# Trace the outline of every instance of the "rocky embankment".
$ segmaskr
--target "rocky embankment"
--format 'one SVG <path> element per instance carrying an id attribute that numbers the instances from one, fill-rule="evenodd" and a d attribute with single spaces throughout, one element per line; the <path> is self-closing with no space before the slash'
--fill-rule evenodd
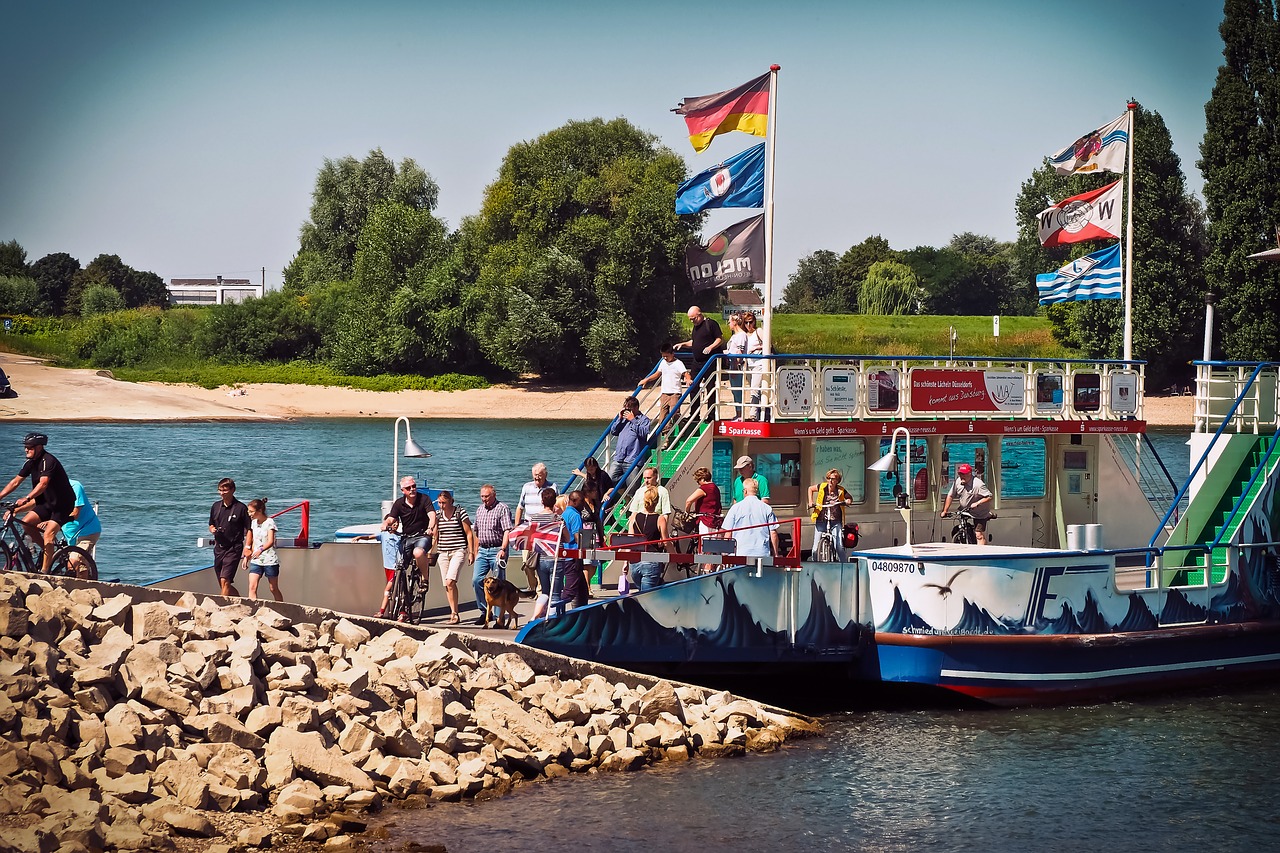
<path id="1" fill-rule="evenodd" d="M 483 638 L 348 618 L 295 606 L 169 595 L 167 600 L 145 600 L 154 590 L 112 593 L 110 586 L 73 581 L 63 586 L 23 575 L 0 575 L 0 850 L 61 851 L 174 848 L 206 851 L 297 846 L 354 849 L 368 813 L 391 801 L 497 796 L 522 781 L 586 772 L 635 770 L 651 762 L 774 750 L 790 737 L 817 731 L 813 722 L 725 694 L 596 666 Z"/>

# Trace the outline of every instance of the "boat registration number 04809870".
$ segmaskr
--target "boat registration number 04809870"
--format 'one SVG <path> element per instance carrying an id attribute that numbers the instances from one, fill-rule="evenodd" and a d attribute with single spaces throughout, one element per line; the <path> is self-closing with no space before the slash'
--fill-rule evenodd
<path id="1" fill-rule="evenodd" d="M 916 573 L 916 563 L 907 561 L 878 561 L 872 560 L 871 565 L 871 571 L 902 573 Z"/>

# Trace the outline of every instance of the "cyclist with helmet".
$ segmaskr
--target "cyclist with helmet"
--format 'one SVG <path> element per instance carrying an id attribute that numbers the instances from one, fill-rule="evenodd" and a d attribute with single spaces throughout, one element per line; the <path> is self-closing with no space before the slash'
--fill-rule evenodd
<path id="1" fill-rule="evenodd" d="M 0 500 L 17 489 L 25 478 L 31 477 L 32 490 L 24 497 L 16 501 L 12 513 L 26 512 L 22 520 L 28 536 L 34 541 L 43 541 L 42 572 L 48 573 L 51 566 L 55 541 L 62 524 L 69 520 L 75 505 L 75 494 L 62 464 L 46 450 L 48 436 L 42 433 L 34 432 L 26 434 L 23 442 L 27 459 L 20 471 L 0 492 Z"/>
<path id="2" fill-rule="evenodd" d="M 993 495 L 983 481 L 974 475 L 972 468 L 968 463 L 961 463 L 957 469 L 957 477 L 945 498 L 941 514 L 943 518 L 948 515 L 953 497 L 958 499 L 959 509 L 970 513 L 974 517 L 975 536 L 979 545 L 985 545 L 987 541 L 985 533 L 988 519 L 990 518 L 993 501 Z"/>

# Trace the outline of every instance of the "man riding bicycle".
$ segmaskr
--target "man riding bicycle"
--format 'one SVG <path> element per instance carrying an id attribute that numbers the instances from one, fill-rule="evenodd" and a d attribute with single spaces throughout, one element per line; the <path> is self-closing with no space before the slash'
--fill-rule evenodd
<path id="1" fill-rule="evenodd" d="M 944 519 L 949 513 L 953 497 L 958 498 L 959 511 L 966 511 L 973 516 L 976 540 L 979 545 L 986 545 L 986 526 L 991 514 L 993 502 L 993 495 L 983 481 L 974 475 L 972 468 L 968 463 L 961 463 L 957 469 L 957 477 L 945 498 L 941 514 Z"/>
<path id="2" fill-rule="evenodd" d="M 842 485 L 842 471 L 832 468 L 826 474 L 822 483 L 810 486 L 808 492 L 808 505 L 815 528 L 813 549 L 816 556 L 821 538 L 825 535 L 832 536 L 834 556 L 837 561 L 844 562 L 843 539 L 844 507 L 853 504 L 853 498 Z"/>
<path id="3" fill-rule="evenodd" d="M 15 515 L 22 512 L 27 514 L 21 519 L 28 536 L 34 541 L 44 543 L 41 571 L 48 574 L 53 559 L 54 545 L 62 524 L 69 520 L 75 505 L 75 494 L 62 464 L 45 449 L 48 442 L 48 436 L 42 433 L 32 432 L 25 435 L 23 443 L 27 459 L 20 471 L 0 492 L 0 500 L 10 494 L 29 476 L 32 483 L 32 490 L 23 498 L 16 501 L 11 513 Z"/>

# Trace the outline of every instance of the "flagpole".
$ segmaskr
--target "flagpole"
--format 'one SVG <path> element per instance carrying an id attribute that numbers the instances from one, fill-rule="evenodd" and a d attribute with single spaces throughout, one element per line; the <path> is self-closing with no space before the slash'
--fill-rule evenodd
<path id="1" fill-rule="evenodd" d="M 773 257 L 773 204 L 775 165 L 777 101 L 777 79 L 781 65 L 773 64 L 770 68 L 770 87 L 767 137 L 767 172 L 764 203 L 765 209 L 765 244 L 766 253 L 764 279 L 763 333 L 763 352 L 766 356 L 772 352 Z"/>
<path id="2" fill-rule="evenodd" d="M 1123 356 L 1125 361 L 1132 361 L 1132 311 L 1133 289 L 1133 210 L 1135 164 L 1134 157 L 1134 120 L 1137 103 L 1131 99 L 1127 104 L 1129 120 L 1128 137 L 1128 172 L 1129 184 L 1127 196 L 1126 265 L 1124 280 L 1124 311 Z"/>

